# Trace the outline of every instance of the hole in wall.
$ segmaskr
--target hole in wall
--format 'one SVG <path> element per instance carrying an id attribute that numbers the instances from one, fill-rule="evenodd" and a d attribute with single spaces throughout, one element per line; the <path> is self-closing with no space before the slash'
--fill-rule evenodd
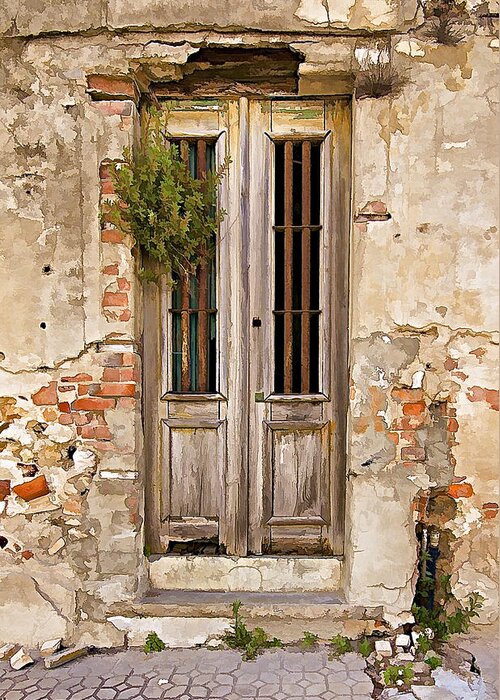
<path id="1" fill-rule="evenodd" d="M 42 271 L 44 274 L 48 274 L 53 271 L 52 270 L 51 266 L 48 264 L 47 264 L 42 267 Z"/>
<path id="2" fill-rule="evenodd" d="M 46 322 L 42 322 L 39 324 L 41 329 L 46 329 L 47 326 Z"/>

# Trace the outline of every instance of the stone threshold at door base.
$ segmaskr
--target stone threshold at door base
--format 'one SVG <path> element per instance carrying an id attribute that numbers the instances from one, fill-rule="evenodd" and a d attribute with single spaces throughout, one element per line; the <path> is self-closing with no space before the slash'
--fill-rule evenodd
<path id="1" fill-rule="evenodd" d="M 242 602 L 240 612 L 249 628 L 262 627 L 269 635 L 278 637 L 285 643 L 290 644 L 302 639 L 305 631 L 318 635 L 319 640 L 326 641 L 336 634 L 343 634 L 351 638 L 385 629 L 382 607 L 371 608 L 349 605 L 345 600 L 341 591 L 332 591 L 301 593 L 261 593 L 241 591 L 224 592 L 210 591 L 178 591 L 151 590 L 146 596 L 136 601 L 126 601 L 112 604 L 108 610 L 108 621 L 125 633 L 128 646 L 141 646 L 150 632 L 155 631 L 168 647 L 191 647 L 205 644 L 216 646 L 221 635 L 230 628 L 232 620 L 232 604 L 236 599 Z"/>
<path id="2" fill-rule="evenodd" d="M 232 591 L 297 593 L 306 592 L 336 591 L 340 588 L 342 559 L 333 557 L 283 557 L 261 556 L 234 557 L 229 556 L 168 556 L 151 557 L 149 565 L 149 580 L 153 589 L 200 591 Z"/>

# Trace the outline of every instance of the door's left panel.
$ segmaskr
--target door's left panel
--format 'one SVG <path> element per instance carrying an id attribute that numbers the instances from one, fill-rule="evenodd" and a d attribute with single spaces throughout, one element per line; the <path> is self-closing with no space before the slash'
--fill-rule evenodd
<path id="1" fill-rule="evenodd" d="M 190 279 L 162 280 L 160 284 L 148 284 L 145 293 L 145 325 L 144 336 L 146 420 L 145 433 L 147 516 L 147 546 L 152 553 L 169 554 L 224 554 L 227 409 L 226 402 L 227 390 L 221 358 L 225 357 L 223 329 L 225 312 L 220 285 L 220 245 L 217 239 L 215 259 L 200 267 Z M 203 179 L 209 170 L 220 167 L 228 147 L 228 102 L 212 100 L 165 102 L 169 140 L 177 146 L 193 176 Z"/>

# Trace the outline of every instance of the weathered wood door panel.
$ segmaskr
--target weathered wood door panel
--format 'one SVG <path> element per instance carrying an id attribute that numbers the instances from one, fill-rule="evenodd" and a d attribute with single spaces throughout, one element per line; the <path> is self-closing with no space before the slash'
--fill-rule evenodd
<path id="1" fill-rule="evenodd" d="M 195 143 L 188 151 L 193 172 L 205 173 L 212 153 L 212 168 L 229 152 L 231 162 L 220 192 L 221 205 L 227 212 L 217 243 L 217 258 L 212 271 L 190 286 L 173 293 L 165 285 L 158 293 L 147 289 L 145 356 L 149 364 L 145 398 L 154 424 L 148 426 L 146 446 L 152 477 L 148 485 L 148 527 L 153 550 L 197 553 L 328 555 L 342 553 L 343 522 L 347 336 L 347 260 L 350 172 L 349 101 L 341 99 L 239 99 L 184 101 L 169 107 L 169 132 L 182 143 Z"/>

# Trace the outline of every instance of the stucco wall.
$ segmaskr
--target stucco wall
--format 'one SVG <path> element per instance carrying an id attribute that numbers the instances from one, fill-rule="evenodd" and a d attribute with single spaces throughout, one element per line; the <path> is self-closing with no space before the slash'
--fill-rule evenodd
<path id="1" fill-rule="evenodd" d="M 165 78 L 178 78 L 180 67 L 198 46 L 244 42 L 249 46 L 291 45 L 305 56 L 299 72 L 301 94 L 331 94 L 351 83 L 361 55 L 376 47 L 376 39 L 329 35 L 331 27 L 397 30 L 383 39 L 393 63 L 408 79 L 400 95 L 354 101 L 353 223 L 351 248 L 350 403 L 348 442 L 348 474 L 344 587 L 352 604 L 385 606 L 387 616 L 402 619 L 410 611 L 416 575 L 415 520 L 426 518 L 425 503 L 439 491 L 456 500 L 456 517 L 442 525 L 450 537 L 454 593 L 460 598 L 477 589 L 486 599 L 483 621 L 495 615 L 496 578 L 498 403 L 497 369 L 497 79 L 498 41 L 484 23 L 456 47 L 446 47 L 402 33 L 415 14 L 414 6 L 389 3 L 328 4 L 303 2 L 255 2 L 243 12 L 236 3 L 203 3 L 204 16 L 190 17 L 179 3 L 59 3 L 14 3 L 5 22 L 0 65 L 5 88 L 0 107 L 0 252 L 2 309 L 0 357 L 0 564 L 0 641 L 11 641 L 16 629 L 25 644 L 56 636 L 75 636 L 103 645 L 120 643 L 123 637 L 104 620 L 109 603 L 135 595 L 144 585 L 140 368 L 141 301 L 130 241 L 99 223 L 99 198 L 106 190 L 105 160 L 118 158 L 137 127 L 136 93 L 129 79 L 153 68 Z M 120 99 L 91 102 L 86 76 L 93 74 L 126 77 Z M 22 500 L 12 489 L 38 476 L 42 500 Z"/>

